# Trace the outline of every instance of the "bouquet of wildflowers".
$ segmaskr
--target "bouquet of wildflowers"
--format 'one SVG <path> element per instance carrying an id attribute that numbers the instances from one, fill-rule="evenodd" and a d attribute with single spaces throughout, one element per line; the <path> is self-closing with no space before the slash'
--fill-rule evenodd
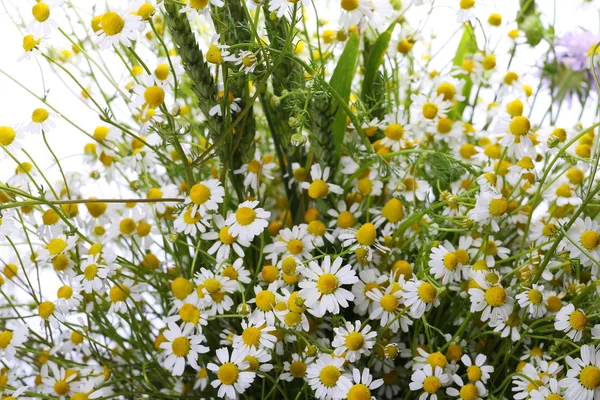
<path id="1" fill-rule="evenodd" d="M 535 0 L 522 0 L 511 15 L 499 13 L 488 0 L 122 0 L 84 4 L 71 0 L 3 1 L 3 10 L 22 37 L 21 63 L 39 65 L 43 83 L 39 88 L 0 69 L 0 77 L 31 96 L 29 121 L 0 114 L 0 397 L 4 399 L 349 399 L 479 399 L 600 400 L 600 200 L 597 35 L 574 30 L 561 37 Z M 449 54 L 447 37 L 434 37 L 425 29 L 435 14 L 454 27 L 456 40 Z M 529 68 L 516 68 L 514 62 L 541 49 L 542 58 Z M 71 111 L 73 103 L 92 116 L 83 120 Z M 75 137 L 87 140 L 84 148 L 68 149 Z M 54 96 L 53 87 L 69 90 L 71 97 Z M 450 55 L 440 64 L 436 42 Z M 574 121 L 563 125 L 561 117 L 575 113 Z M 568 101 L 579 106 L 581 113 L 561 104 Z"/>

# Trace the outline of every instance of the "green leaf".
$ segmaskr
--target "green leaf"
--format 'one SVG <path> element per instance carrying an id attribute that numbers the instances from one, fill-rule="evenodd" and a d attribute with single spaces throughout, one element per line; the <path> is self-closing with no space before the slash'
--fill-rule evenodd
<path id="1" fill-rule="evenodd" d="M 372 93 L 372 86 L 380 66 L 383 64 L 385 54 L 387 50 L 394 29 L 396 24 L 395 20 L 387 29 L 387 30 L 380 35 L 375 42 L 369 54 L 366 65 L 362 87 L 362 98 L 365 99 Z"/>
<path id="2" fill-rule="evenodd" d="M 453 62 L 454 65 L 460 67 L 466 56 L 474 54 L 478 51 L 478 48 L 476 38 L 473 27 L 470 23 L 465 23 L 463 34 L 459 43 Z M 462 76 L 466 81 L 462 94 L 466 100 L 457 104 L 456 108 L 451 116 L 453 119 L 457 119 L 462 115 L 470 97 L 471 92 L 473 85 L 471 78 L 467 75 Z"/>
<path id="3" fill-rule="evenodd" d="M 359 50 L 359 35 L 355 30 L 351 35 L 347 42 L 343 52 L 339 59 L 329 83 L 332 89 L 338 94 L 342 101 L 347 105 L 350 97 L 351 87 L 357 66 Z M 339 106 L 337 109 L 332 130 L 336 150 L 338 154 L 343 140 L 346 127 L 346 114 L 343 107 Z"/>

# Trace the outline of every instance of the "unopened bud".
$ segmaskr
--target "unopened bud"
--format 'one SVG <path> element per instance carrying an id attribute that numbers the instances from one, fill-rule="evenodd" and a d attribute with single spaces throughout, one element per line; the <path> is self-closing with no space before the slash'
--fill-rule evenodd
<path id="1" fill-rule="evenodd" d="M 250 314 L 251 310 L 251 306 L 250 305 L 246 303 L 241 303 L 237 308 L 237 313 L 242 315 L 246 315 Z"/>
<path id="2" fill-rule="evenodd" d="M 273 95 L 270 100 L 271 106 L 275 108 L 278 108 L 281 104 L 281 98 L 277 96 Z"/>
<path id="3" fill-rule="evenodd" d="M 301 133 L 296 133 L 292 135 L 291 140 L 291 144 L 295 146 L 299 146 L 305 144 L 307 141 L 307 137 Z"/>
<path id="4" fill-rule="evenodd" d="M 173 233 L 169 234 L 169 240 L 171 243 L 175 243 L 178 239 L 179 236 L 178 233 Z"/>
<path id="5" fill-rule="evenodd" d="M 309 357 L 313 357 L 317 355 L 317 348 L 315 347 L 316 346 L 308 345 L 306 350 Z"/>
<path id="6" fill-rule="evenodd" d="M 171 110 L 171 114 L 174 116 L 178 116 L 180 113 L 180 106 L 176 104 L 176 105 L 173 106 Z"/>
<path id="7" fill-rule="evenodd" d="M 397 345 L 392 343 L 393 344 L 389 344 L 384 347 L 384 355 L 386 359 L 390 359 L 393 360 L 398 357 L 399 353 L 399 349 Z"/>

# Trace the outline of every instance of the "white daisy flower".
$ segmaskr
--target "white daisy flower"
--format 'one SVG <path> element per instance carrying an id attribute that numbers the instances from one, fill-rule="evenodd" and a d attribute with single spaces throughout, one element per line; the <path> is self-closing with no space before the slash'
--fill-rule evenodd
<path id="1" fill-rule="evenodd" d="M 204 233 L 210 225 L 212 214 L 202 213 L 199 208 L 195 210 L 195 206 L 188 205 L 179 215 L 173 223 L 173 227 L 176 232 L 180 232 L 188 235 L 195 236 L 199 232 Z"/>
<path id="2" fill-rule="evenodd" d="M 403 295 L 405 300 L 404 302 L 406 306 L 410 306 L 410 315 L 414 318 L 420 318 L 424 313 L 434 307 L 436 307 L 441 303 L 437 296 L 438 294 L 437 288 L 432 284 L 426 281 L 422 281 L 416 278 L 411 278 L 403 287 Z"/>
<path id="3" fill-rule="evenodd" d="M 175 322 L 168 323 L 168 329 L 163 332 L 163 336 L 168 340 L 160 344 L 160 348 L 164 350 L 166 357 L 163 364 L 166 369 L 172 372 L 173 376 L 179 376 L 183 374 L 186 364 L 186 359 L 188 365 L 197 370 L 199 369 L 197 362 L 199 354 L 206 353 L 211 349 L 200 344 L 206 340 L 204 336 L 200 334 L 191 335 L 192 327 L 187 327 L 182 330 Z"/>
<path id="4" fill-rule="evenodd" d="M 283 372 L 279 378 L 287 382 L 291 382 L 295 379 L 306 379 L 306 374 L 308 367 L 313 361 L 315 357 L 307 357 L 303 359 L 301 357 L 298 353 L 293 353 L 290 361 L 284 361 L 283 368 Z"/>
<path id="5" fill-rule="evenodd" d="M 576 342 L 581 340 L 583 332 L 587 325 L 588 319 L 583 310 L 579 309 L 575 309 L 574 305 L 570 303 L 562 308 L 557 314 L 554 326 L 556 330 L 565 332 L 569 338 Z"/>
<path id="6" fill-rule="evenodd" d="M 567 371 L 567 377 L 559 381 L 560 386 L 566 390 L 564 395 L 566 400 L 594 400 L 600 398 L 600 348 L 588 345 L 582 345 L 580 353 L 582 358 L 573 358 L 567 355 L 566 360 L 569 367 Z"/>
<path id="7" fill-rule="evenodd" d="M 322 354 L 308 367 L 307 374 L 308 383 L 315 392 L 316 398 L 343 398 L 352 385 L 351 381 L 348 376 L 344 374 L 344 366 L 345 359 L 341 358 L 335 358 L 328 354 Z"/>
<path id="8" fill-rule="evenodd" d="M 474 221 L 478 222 L 485 225 L 491 225 L 493 232 L 498 232 L 500 229 L 498 223 L 508 210 L 508 201 L 501 194 L 488 191 L 483 191 L 476 195 L 476 204 L 471 214 Z"/>
<path id="9" fill-rule="evenodd" d="M 221 348 L 216 351 L 216 355 L 220 365 L 213 363 L 208 363 L 207 368 L 217 375 L 217 379 L 211 382 L 212 388 L 218 388 L 218 397 L 226 397 L 232 400 L 237 399 L 237 393 L 242 394 L 251 385 L 255 378 L 256 372 L 248 371 L 249 365 L 248 361 L 243 361 L 249 352 L 239 349 L 233 349 L 230 356 L 227 348 Z"/>
<path id="10" fill-rule="evenodd" d="M 251 322 L 242 321 L 241 325 L 242 331 L 241 335 L 236 335 L 233 340 L 233 348 L 240 348 L 248 351 L 262 348 L 273 349 L 274 346 L 277 339 L 275 335 L 275 327 L 267 325 L 264 320 Z"/>
<path id="11" fill-rule="evenodd" d="M 308 190 L 309 197 L 313 199 L 319 199 L 327 197 L 329 193 L 339 194 L 343 194 L 343 189 L 339 186 L 328 182 L 330 175 L 330 168 L 326 166 L 323 170 L 319 164 L 312 164 L 310 175 L 311 173 L 312 183 L 302 182 L 301 187 Z"/>
<path id="12" fill-rule="evenodd" d="M 401 287 L 392 283 L 383 291 L 377 287 L 373 287 L 366 293 L 366 297 L 372 301 L 372 309 L 369 315 L 369 319 L 380 319 L 380 326 L 387 326 L 391 323 L 389 329 L 395 334 L 401 327 L 404 332 L 408 332 L 408 329 L 412 322 L 407 316 L 403 315 L 398 318 L 398 314 L 402 313 L 404 309 L 403 291 Z"/>
<path id="13" fill-rule="evenodd" d="M 111 303 L 108 313 L 117 312 L 127 312 L 127 310 L 135 307 L 134 302 L 139 302 L 141 299 L 141 293 L 145 288 L 141 285 L 135 283 L 137 282 L 127 277 L 124 281 L 114 285 L 108 292 L 108 299 Z"/>
<path id="14" fill-rule="evenodd" d="M 412 94 L 411 99 L 413 103 L 410 110 L 418 117 L 417 120 L 419 121 L 416 126 L 427 126 L 431 124 L 437 124 L 439 118 L 445 118 L 450 110 L 452 103 L 444 99 L 444 95 L 443 93 L 428 99 L 426 95 L 422 94 Z"/>
<path id="15" fill-rule="evenodd" d="M 52 372 L 52 377 L 47 376 L 42 378 L 42 382 L 49 388 L 48 393 L 54 395 L 61 400 L 65 400 L 66 396 L 73 393 L 74 386 L 74 381 L 79 375 L 75 373 L 71 373 L 67 374 L 67 371 L 62 367 L 60 368 L 54 363 L 49 366 Z"/>
<path id="16" fill-rule="evenodd" d="M 273 0 L 269 2 L 269 12 L 277 12 L 277 18 L 282 18 L 288 10 L 293 10 L 299 0 Z M 310 7 L 310 0 L 301 0 L 300 7 Z"/>
<path id="17" fill-rule="evenodd" d="M 109 267 L 99 262 L 100 253 L 95 255 L 90 255 L 85 262 L 82 263 L 81 267 L 82 275 L 79 275 L 75 278 L 77 282 L 83 286 L 85 293 L 90 293 L 94 292 L 103 293 L 105 288 L 106 280 L 111 271 Z"/>
<path id="18" fill-rule="evenodd" d="M 342 0 L 341 3 L 342 12 L 339 19 L 339 23 L 346 31 L 353 25 L 358 25 L 366 18 L 371 18 L 373 15 L 373 5 L 372 0 Z"/>
<path id="19" fill-rule="evenodd" d="M 16 346 L 20 346 L 28 340 L 29 330 L 28 325 L 20 325 L 15 328 L 11 329 L 5 328 L 0 334 L 0 357 L 3 357 L 10 361 L 13 359 L 16 354 Z"/>
<path id="20" fill-rule="evenodd" d="M 263 182 L 266 180 L 272 180 L 274 179 L 270 172 L 277 166 L 274 162 L 267 162 L 263 159 L 261 159 L 256 155 L 255 158 L 248 163 L 244 164 L 238 169 L 234 171 L 234 174 L 244 174 L 244 179 L 243 183 L 245 189 L 251 188 L 255 191 L 257 191 L 259 186 L 259 182 Z"/>
<path id="21" fill-rule="evenodd" d="M 592 274 L 597 275 L 597 266 L 592 260 L 600 260 L 600 224 L 589 217 L 586 217 L 585 220 L 578 218 L 568 231 L 568 236 L 571 240 L 564 238 L 561 242 L 561 248 L 570 251 L 570 258 L 579 258 L 583 266 L 588 266 L 592 265 Z M 581 247 L 588 253 L 582 253 Z"/>
<path id="22" fill-rule="evenodd" d="M 375 339 L 377 335 L 377 331 L 371 331 L 370 325 L 366 324 L 363 327 L 361 321 L 358 320 L 353 324 L 347 320 L 345 326 L 334 328 L 335 336 L 332 343 L 334 350 L 334 354 L 338 357 L 342 356 L 351 362 L 359 360 L 363 355 L 368 356 L 375 343 Z"/>
<path id="23" fill-rule="evenodd" d="M 217 214 L 213 215 L 212 219 L 217 229 L 205 233 L 201 236 L 203 240 L 213 240 L 216 242 L 208 249 L 207 253 L 211 255 L 216 254 L 217 260 L 221 260 L 228 259 L 232 249 L 238 257 L 244 257 L 244 248 L 249 246 L 250 242 L 234 236 L 230 235 L 230 226 L 225 221 L 230 218 L 233 214 L 229 211 L 226 219 L 221 216 Z"/>
<path id="24" fill-rule="evenodd" d="M 444 244 L 433 248 L 431 250 L 430 260 L 428 265 L 431 267 L 431 271 L 436 279 L 442 279 L 442 284 L 447 285 L 445 284 L 461 281 L 463 276 L 466 277 L 468 269 L 468 262 L 469 260 L 468 253 L 463 250 L 462 252 L 457 252 L 455 248 L 448 241 Z"/>
<path id="25" fill-rule="evenodd" d="M 547 304 L 544 298 L 544 289 L 543 285 L 533 284 L 531 289 L 530 289 L 518 294 L 516 298 L 519 303 L 520 307 L 527 309 L 532 318 L 536 319 L 544 316 L 547 310 Z"/>
<path id="26" fill-rule="evenodd" d="M 411 382 L 409 385 L 410 391 L 418 391 L 422 390 L 424 391 L 419 398 L 421 400 L 425 400 L 429 398 L 436 400 L 438 391 L 444 386 L 451 382 L 451 378 L 446 374 L 444 374 L 442 368 L 435 366 L 435 371 L 430 364 L 426 364 L 423 369 L 416 370 L 411 376 Z"/>
<path id="27" fill-rule="evenodd" d="M 350 400 L 363 399 L 371 399 L 375 397 L 372 395 L 372 391 L 382 386 L 384 382 L 383 379 L 379 379 L 373 380 L 373 377 L 370 372 L 369 368 L 365 368 L 362 372 L 357 368 L 353 368 L 352 373 L 352 379 L 351 381 L 352 385 L 344 397 L 345 398 Z"/>
<path id="28" fill-rule="evenodd" d="M 35 3 L 31 10 L 33 18 L 26 27 L 27 31 L 31 33 L 37 37 L 46 36 L 48 35 L 58 28 L 58 24 L 52 16 L 52 12 L 64 2 L 61 0 L 45 0 Z"/>
<path id="29" fill-rule="evenodd" d="M 185 13 L 190 21 L 196 16 L 201 15 L 208 17 L 210 16 L 210 5 L 218 7 L 222 7 L 224 4 L 224 2 L 220 0 L 189 0 L 179 11 L 179 13 Z"/>
<path id="30" fill-rule="evenodd" d="M 462 363 L 464 364 L 467 370 L 467 376 L 470 381 L 475 382 L 481 381 L 485 384 L 489 379 L 494 370 L 494 366 L 484 365 L 488 357 L 482 354 L 478 354 L 473 362 L 470 357 L 465 353 L 461 358 Z"/>
<path id="31" fill-rule="evenodd" d="M 265 245 L 264 252 L 273 264 L 280 255 L 286 256 L 291 255 L 301 260 L 305 260 L 311 258 L 311 253 L 314 247 L 310 235 L 308 235 L 306 224 L 299 224 L 301 225 L 296 225 L 291 228 L 287 228 L 280 230 L 278 236 L 273 239 L 273 243 L 266 246 Z"/>
<path id="32" fill-rule="evenodd" d="M 132 13 L 125 11 L 108 11 L 102 15 L 99 24 L 100 28 L 95 34 L 94 40 L 99 47 L 104 50 L 116 45 L 120 43 L 124 46 L 129 47 L 133 41 L 137 39 L 139 31 L 143 28 L 143 23 L 141 17 Z"/>
<path id="33" fill-rule="evenodd" d="M 261 208 L 256 208 L 260 201 L 246 201 L 240 204 L 239 204 L 236 212 L 228 217 L 225 223 L 230 226 L 229 233 L 233 236 L 245 241 L 252 241 L 257 236 L 261 234 L 268 225 L 268 218 L 270 217 L 271 213 Z"/>
<path id="34" fill-rule="evenodd" d="M 216 211 L 221 203 L 223 202 L 223 198 L 225 194 L 225 191 L 219 180 L 215 179 L 209 179 L 196 184 L 190 189 L 190 193 L 185 200 L 185 204 L 193 204 L 194 211 L 198 209 L 204 214 L 209 211 Z"/>
<path id="35" fill-rule="evenodd" d="M 343 288 L 343 285 L 358 283 L 358 278 L 350 265 L 346 265 L 342 267 L 343 260 L 340 256 L 331 263 L 331 258 L 327 255 L 323 260 L 321 267 L 316 261 L 310 261 L 308 267 L 301 268 L 300 272 L 306 279 L 299 282 L 300 294 L 306 301 L 306 305 L 312 314 L 319 317 L 323 316 L 327 311 L 336 314 L 340 313 L 340 306 L 345 309 L 349 305 L 348 301 L 352 301 L 355 297 L 351 292 Z"/>
<path id="36" fill-rule="evenodd" d="M 58 114 L 49 112 L 46 108 L 36 108 L 32 113 L 31 118 L 31 122 L 24 127 L 24 131 L 29 133 L 40 134 L 43 132 L 48 133 L 52 129 L 56 127 L 56 121 L 59 117 Z"/>
<path id="37" fill-rule="evenodd" d="M 482 382 L 478 381 L 474 383 L 470 383 L 464 384 L 463 380 L 459 376 L 455 376 L 454 380 L 459 387 L 459 389 L 452 387 L 446 389 L 446 393 L 450 396 L 457 397 L 461 399 L 478 400 L 482 400 L 488 394 L 487 390 Z"/>
<path id="38" fill-rule="evenodd" d="M 510 292 L 501 285 L 500 280 L 495 285 L 487 280 L 485 274 L 476 274 L 475 281 L 479 287 L 469 289 L 469 293 L 471 302 L 471 312 L 477 312 L 482 311 L 481 320 L 486 322 L 489 318 L 491 325 L 495 325 L 500 321 L 507 321 L 514 305 L 514 300 Z"/>

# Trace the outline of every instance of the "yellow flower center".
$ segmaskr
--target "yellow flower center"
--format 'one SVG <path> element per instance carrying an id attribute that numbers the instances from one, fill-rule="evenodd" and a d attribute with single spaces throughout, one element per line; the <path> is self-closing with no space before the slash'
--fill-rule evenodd
<path id="1" fill-rule="evenodd" d="M 132 234 L 135 230 L 137 226 L 134 220 L 130 218 L 124 218 L 120 223 L 119 228 L 121 233 L 127 235 Z"/>
<path id="2" fill-rule="evenodd" d="M 177 356 L 178 357 L 185 357 L 189 352 L 191 348 L 191 344 L 189 339 L 186 337 L 182 336 L 173 340 L 172 344 L 172 348 L 173 354 Z"/>
<path id="3" fill-rule="evenodd" d="M 225 226 L 219 230 L 219 238 L 221 242 L 227 245 L 229 245 L 233 244 L 236 240 L 236 238 L 232 236 L 229 232 L 229 226 Z"/>
<path id="4" fill-rule="evenodd" d="M 429 376 L 424 379 L 423 384 L 423 389 L 428 393 L 432 394 L 436 393 L 440 388 L 441 386 L 441 382 L 438 377 L 433 376 Z"/>
<path id="5" fill-rule="evenodd" d="M 244 361 L 248 363 L 249 365 L 247 371 L 255 371 L 259 369 L 260 363 L 258 359 L 254 356 L 249 355 L 245 357 L 244 356 Z"/>
<path id="6" fill-rule="evenodd" d="M 80 332 L 76 331 L 72 331 L 71 335 L 70 336 L 71 342 L 77 345 L 82 343 L 84 339 L 84 337 Z"/>
<path id="7" fill-rule="evenodd" d="M 372 246 L 376 241 L 377 234 L 375 226 L 371 223 L 364 223 L 361 227 L 356 234 L 356 238 L 357 242 L 365 246 Z"/>
<path id="8" fill-rule="evenodd" d="M 396 141 L 397 141 L 403 138 L 404 134 L 404 129 L 402 125 L 398 124 L 391 124 L 386 127 L 386 128 L 384 132 L 385 136 L 390 139 Z"/>
<path id="9" fill-rule="evenodd" d="M 433 103 L 429 102 L 427 102 L 423 105 L 422 110 L 423 116 L 427 119 L 433 119 L 437 116 L 438 110 L 439 110 L 437 105 Z"/>
<path id="10" fill-rule="evenodd" d="M 217 372 L 218 379 L 220 380 L 223 385 L 232 385 L 237 382 L 239 374 L 239 369 L 234 363 L 228 362 L 220 366 Z"/>
<path id="11" fill-rule="evenodd" d="M 336 291 L 339 283 L 338 278 L 334 275 L 329 273 L 325 273 L 319 277 L 317 284 L 317 289 L 323 294 L 330 294 Z"/>
<path id="12" fill-rule="evenodd" d="M 324 180 L 318 179 L 314 181 L 313 181 L 309 187 L 308 191 L 308 195 L 312 198 L 315 199 L 319 199 L 325 197 L 329 192 L 329 188 L 327 184 Z"/>
<path id="13" fill-rule="evenodd" d="M 32 116 L 31 118 L 34 123 L 41 123 L 45 122 L 48 118 L 49 114 L 47 110 L 43 108 L 37 108 L 32 112 Z"/>
<path id="14" fill-rule="evenodd" d="M 73 400 L 88 400 L 89 398 L 87 393 L 82 392 L 78 392 L 78 393 L 73 394 L 70 399 Z"/>
<path id="15" fill-rule="evenodd" d="M 95 264 L 91 264 L 87 266 L 84 271 L 84 276 L 86 280 L 92 280 L 96 277 L 98 270 L 98 266 Z"/>
<path id="16" fill-rule="evenodd" d="M 0 333 L 0 348 L 4 349 L 8 348 L 7 347 L 10 343 L 13 337 L 13 332 L 9 330 L 5 330 Z"/>
<path id="17" fill-rule="evenodd" d="M 109 295 L 111 302 L 115 303 L 120 302 L 124 302 L 128 298 L 130 291 L 130 289 L 122 284 L 118 285 L 120 286 L 115 286 L 110 289 Z"/>
<path id="18" fill-rule="evenodd" d="M 356 384 L 352 386 L 348 392 L 347 396 L 347 400 L 370 400 L 371 398 L 371 393 L 370 389 L 365 385 L 363 384 Z"/>
<path id="19" fill-rule="evenodd" d="M 546 397 L 546 399 L 544 400 L 564 400 L 563 396 L 559 395 L 561 394 L 553 394 L 549 395 L 551 396 Z"/>
<path id="20" fill-rule="evenodd" d="M 338 380 L 341 376 L 341 372 L 338 367 L 332 365 L 328 365 L 323 368 L 320 373 L 320 379 L 323 384 L 328 387 L 331 387 L 335 386 Z"/>
<path id="21" fill-rule="evenodd" d="M 0 144 L 4 146 L 7 146 L 11 144 L 14 140 L 16 136 L 16 132 L 11 128 L 7 126 L 0 126 Z"/>
<path id="22" fill-rule="evenodd" d="M 341 6 L 344 10 L 348 11 L 352 11 L 358 8 L 360 0 L 341 0 Z"/>
<path id="23" fill-rule="evenodd" d="M 267 311 L 271 310 L 276 303 L 275 295 L 271 292 L 266 290 L 259 292 L 256 296 L 256 304 L 258 308 L 262 311 Z"/>
<path id="24" fill-rule="evenodd" d="M 490 201 L 489 210 L 490 214 L 493 216 L 497 217 L 502 215 L 507 212 L 508 207 L 508 203 L 506 198 L 502 197 L 501 198 L 493 199 Z"/>
<path id="25" fill-rule="evenodd" d="M 124 20 L 118 13 L 114 12 L 107 12 L 102 16 L 100 24 L 104 33 L 108 36 L 112 36 L 121 33 L 124 28 L 125 24 Z"/>
<path id="26" fill-rule="evenodd" d="M 337 219 L 337 226 L 343 229 L 347 229 L 355 224 L 355 218 L 353 214 L 348 211 L 343 211 L 341 212 L 340 212 Z"/>
<path id="27" fill-rule="evenodd" d="M 522 115 L 524 106 L 522 102 L 518 99 L 516 99 L 508 104 L 506 109 L 509 114 L 514 117 L 520 116 Z"/>
<path id="28" fill-rule="evenodd" d="M 253 327 L 247 327 L 242 333 L 242 339 L 245 344 L 249 346 L 259 347 L 261 335 L 261 331 L 259 328 Z"/>
<path id="29" fill-rule="evenodd" d="M 28 35 L 24 36 L 22 45 L 24 50 L 28 52 L 33 50 L 41 41 L 41 39 L 35 39 L 33 35 Z"/>
<path id="30" fill-rule="evenodd" d="M 459 249 L 454 253 L 457 258 L 458 262 L 464 265 L 465 265 L 469 262 L 470 258 L 470 256 L 468 252 L 462 249 Z"/>
<path id="31" fill-rule="evenodd" d="M 440 352 L 436 352 L 431 354 L 430 354 L 427 359 L 427 363 L 433 367 L 435 368 L 437 366 L 444 369 L 447 364 L 447 360 L 445 356 L 441 353 Z"/>
<path id="32" fill-rule="evenodd" d="M 190 6 L 195 9 L 197 10 L 201 10 L 205 8 L 208 5 L 209 1 L 210 0 L 190 0 Z"/>
<path id="33" fill-rule="evenodd" d="M 379 299 L 379 303 L 384 310 L 391 313 L 395 312 L 398 307 L 398 298 L 392 294 L 387 294 L 383 296 L 382 296 L 380 301 Z M 377 287 L 376 285 L 375 283 L 375 287 Z"/>
<path id="34" fill-rule="evenodd" d="M 453 343 L 451 344 L 450 344 L 447 351 L 446 356 L 447 359 L 453 361 L 459 361 L 463 354 L 463 350 L 462 349 L 459 345 Z"/>
<path id="35" fill-rule="evenodd" d="M 440 118 L 437 125 L 438 132 L 444 134 L 449 133 L 452 129 L 453 125 L 453 121 L 451 119 L 447 118 Z"/>
<path id="36" fill-rule="evenodd" d="M 556 188 L 555 193 L 558 197 L 563 197 L 567 198 L 572 196 L 572 191 L 568 184 L 565 183 L 560 185 Z"/>
<path id="37" fill-rule="evenodd" d="M 64 380 L 57 380 L 53 387 L 55 393 L 60 396 L 64 396 L 68 394 L 70 390 L 70 384 Z"/>
<path id="38" fill-rule="evenodd" d="M 514 82 L 518 81 L 519 77 L 515 72 L 508 72 L 504 77 L 504 83 L 508 85 L 512 85 Z"/>
<path id="39" fill-rule="evenodd" d="M 304 248 L 304 245 L 302 241 L 297 239 L 293 239 L 288 242 L 287 247 L 288 250 L 291 254 L 296 255 L 301 254 Z"/>
<path id="40" fill-rule="evenodd" d="M 243 226 L 246 226 L 251 224 L 255 221 L 256 217 L 256 213 L 252 208 L 248 207 L 240 207 L 236 212 L 236 219 L 237 223 Z"/>
<path id="41" fill-rule="evenodd" d="M 147 104 L 154 108 L 159 107 L 164 102 L 165 96 L 165 92 L 161 87 L 154 85 L 155 86 L 150 86 L 145 89 L 144 95 L 144 99 Z"/>
<path id="42" fill-rule="evenodd" d="M 306 180 L 307 172 L 305 168 L 301 167 L 294 169 L 293 174 L 294 179 L 299 182 L 303 182 Z"/>
<path id="43" fill-rule="evenodd" d="M 569 318 L 569 322 L 571 326 L 574 330 L 581 331 L 586 327 L 587 323 L 588 320 L 586 316 L 583 312 L 579 310 L 574 310 L 571 314 Z"/>
<path id="44" fill-rule="evenodd" d="M 598 232 L 591 230 L 586 230 L 581 234 L 580 241 L 582 245 L 586 250 L 591 251 L 599 247 L 600 245 L 600 235 Z"/>
<path id="45" fill-rule="evenodd" d="M 38 312 L 40 316 L 44 319 L 48 319 L 54 312 L 55 308 L 55 306 L 52 302 L 48 301 L 43 301 L 38 307 Z"/>
<path id="46" fill-rule="evenodd" d="M 404 215 L 403 210 L 403 205 L 401 201 L 395 198 L 392 198 L 385 204 L 381 211 L 381 215 L 386 218 L 389 222 L 394 223 L 398 222 L 402 219 Z"/>
<path id="47" fill-rule="evenodd" d="M 478 395 L 478 390 L 476 386 L 473 384 L 469 383 L 465 385 L 460 389 L 459 395 L 462 400 L 473 400 L 477 399 Z"/>
<path id="48" fill-rule="evenodd" d="M 345 345 L 349 350 L 354 351 L 360 350 L 364 345 L 365 341 L 364 337 L 361 333 L 357 332 L 350 332 L 346 337 L 345 341 Z"/>
<path id="49" fill-rule="evenodd" d="M 437 295 L 437 291 L 436 289 L 431 283 L 427 282 L 422 282 L 419 287 L 417 291 L 420 298 L 424 303 L 431 303 L 436 299 Z"/>
<path id="50" fill-rule="evenodd" d="M 292 376 L 296 378 L 303 378 L 305 375 L 307 368 L 306 364 L 304 362 L 300 361 L 295 361 L 290 364 L 290 369 L 289 371 Z"/>
<path id="51" fill-rule="evenodd" d="M 373 184 L 371 180 L 367 177 L 363 178 L 358 181 L 357 187 L 360 193 L 364 196 L 366 196 L 370 194 L 373 188 Z"/>
<path id="52" fill-rule="evenodd" d="M 185 212 L 183 216 L 183 220 L 186 224 L 190 225 L 194 225 L 200 221 L 201 217 L 200 213 L 196 211 L 192 217 L 193 207 L 189 207 Z"/>
<path id="53" fill-rule="evenodd" d="M 207 292 L 210 294 L 216 293 L 222 289 L 222 285 L 220 281 L 214 278 L 209 278 L 204 281 L 204 286 Z"/>
<path id="54" fill-rule="evenodd" d="M 222 64 L 224 60 L 220 50 L 217 45 L 213 44 L 209 47 L 209 48 L 206 54 L 206 61 L 215 64 L 219 65 Z"/>
<path id="55" fill-rule="evenodd" d="M 222 275 L 230 279 L 231 280 L 237 280 L 239 275 L 238 273 L 233 266 L 228 266 L 222 270 Z"/>
<path id="56" fill-rule="evenodd" d="M 443 94 L 443 99 L 449 101 L 453 99 L 455 95 L 456 91 L 455 87 L 450 83 L 448 82 L 444 82 L 438 86 L 436 92 L 438 96 Z"/>
<path id="57" fill-rule="evenodd" d="M 558 312 L 562 307 L 562 302 L 560 298 L 556 296 L 551 296 L 547 298 L 548 307 L 548 311 L 553 312 Z"/>
<path id="58" fill-rule="evenodd" d="M 468 9 L 472 8 L 475 4 L 475 0 L 460 0 L 460 8 L 463 9 Z"/>
<path id="59" fill-rule="evenodd" d="M 591 365 L 584 367 L 580 374 L 580 378 L 579 379 L 581 383 L 586 389 L 590 390 L 594 390 L 600 386 L 600 370 L 598 367 Z"/>
<path id="60" fill-rule="evenodd" d="M 144 20 L 147 20 L 154 14 L 156 10 L 154 6 L 152 4 L 148 3 L 144 3 L 138 8 L 137 15 L 141 17 L 143 21 Z"/>
<path id="61" fill-rule="evenodd" d="M 493 26 L 500 26 L 502 22 L 502 18 L 500 14 L 496 13 L 492 13 L 488 18 L 488 23 Z"/>
<path id="62" fill-rule="evenodd" d="M 32 9 L 32 13 L 36 21 L 40 22 L 44 22 L 49 18 L 50 14 L 50 9 L 48 5 L 42 2 L 38 2 L 40 3 L 35 4 Z"/>
<path id="63" fill-rule="evenodd" d="M 155 74 L 156 78 L 162 81 L 166 80 L 168 78 L 169 72 L 169 67 L 167 64 L 161 63 L 163 64 L 159 64 L 155 70 Z"/>
<path id="64" fill-rule="evenodd" d="M 252 160 L 252 161 L 248 163 L 248 171 L 253 173 L 258 174 L 260 171 L 262 166 L 260 162 L 256 160 Z"/>
<path id="65" fill-rule="evenodd" d="M 52 209 L 49 209 L 44 212 L 42 216 L 42 222 L 46 225 L 53 225 L 59 222 L 60 218 L 58 214 Z"/>
<path id="66" fill-rule="evenodd" d="M 63 252 L 66 248 L 67 244 L 63 239 L 59 238 L 55 238 L 51 240 L 47 246 L 47 248 L 51 255 L 56 255 Z"/>
<path id="67" fill-rule="evenodd" d="M 477 154 L 477 150 L 476 150 L 474 145 L 467 143 L 462 145 L 459 151 L 461 156 L 466 159 L 470 159 L 471 158 L 475 155 Z"/>
<path id="68" fill-rule="evenodd" d="M 485 300 L 490 306 L 497 307 L 502 305 L 506 302 L 507 294 L 504 288 L 500 286 L 494 286 L 486 290 L 485 295 Z"/>
<path id="69" fill-rule="evenodd" d="M 480 380 L 482 376 L 482 371 L 480 367 L 475 365 L 472 365 L 467 368 L 467 376 L 469 380 L 474 382 Z"/>
<path id="70" fill-rule="evenodd" d="M 445 268 L 452 271 L 455 270 L 459 262 L 457 257 L 454 253 L 450 252 L 445 255 L 443 259 L 443 263 Z"/>
<path id="71" fill-rule="evenodd" d="M 399 41 L 397 45 L 397 51 L 401 53 L 402 54 L 406 54 L 412 49 L 413 45 L 414 44 L 410 41 L 406 39 L 403 39 Z"/>
<path id="72" fill-rule="evenodd" d="M 509 126 L 510 131 L 513 135 L 520 136 L 524 136 L 528 134 L 530 130 L 531 126 L 529 119 L 526 117 L 521 116 L 517 116 L 512 119 Z"/>
<path id="73" fill-rule="evenodd" d="M 300 314 L 296 312 L 290 311 L 285 316 L 284 320 L 287 326 L 294 326 L 299 323 L 301 322 L 301 316 Z"/>
<path id="74" fill-rule="evenodd" d="M 57 297 L 59 298 L 66 299 L 70 299 L 74 293 L 72 287 L 68 286 L 69 285 L 64 285 L 59 288 L 57 292 Z"/>
<path id="75" fill-rule="evenodd" d="M 197 184 L 192 187 L 190 193 L 190 197 L 193 203 L 199 205 L 204 203 L 211 197 L 211 192 L 209 188 L 203 184 Z"/>
<path id="76" fill-rule="evenodd" d="M 534 289 L 528 291 L 528 298 L 531 303 L 535 305 L 538 305 L 542 303 L 543 297 L 542 293 L 538 290 Z"/>
<path id="77" fill-rule="evenodd" d="M 322 236 L 324 235 L 326 231 L 326 227 L 324 223 L 320 221 L 316 220 L 309 222 L 308 226 L 307 231 L 308 229 L 309 234 L 316 236 Z"/>

